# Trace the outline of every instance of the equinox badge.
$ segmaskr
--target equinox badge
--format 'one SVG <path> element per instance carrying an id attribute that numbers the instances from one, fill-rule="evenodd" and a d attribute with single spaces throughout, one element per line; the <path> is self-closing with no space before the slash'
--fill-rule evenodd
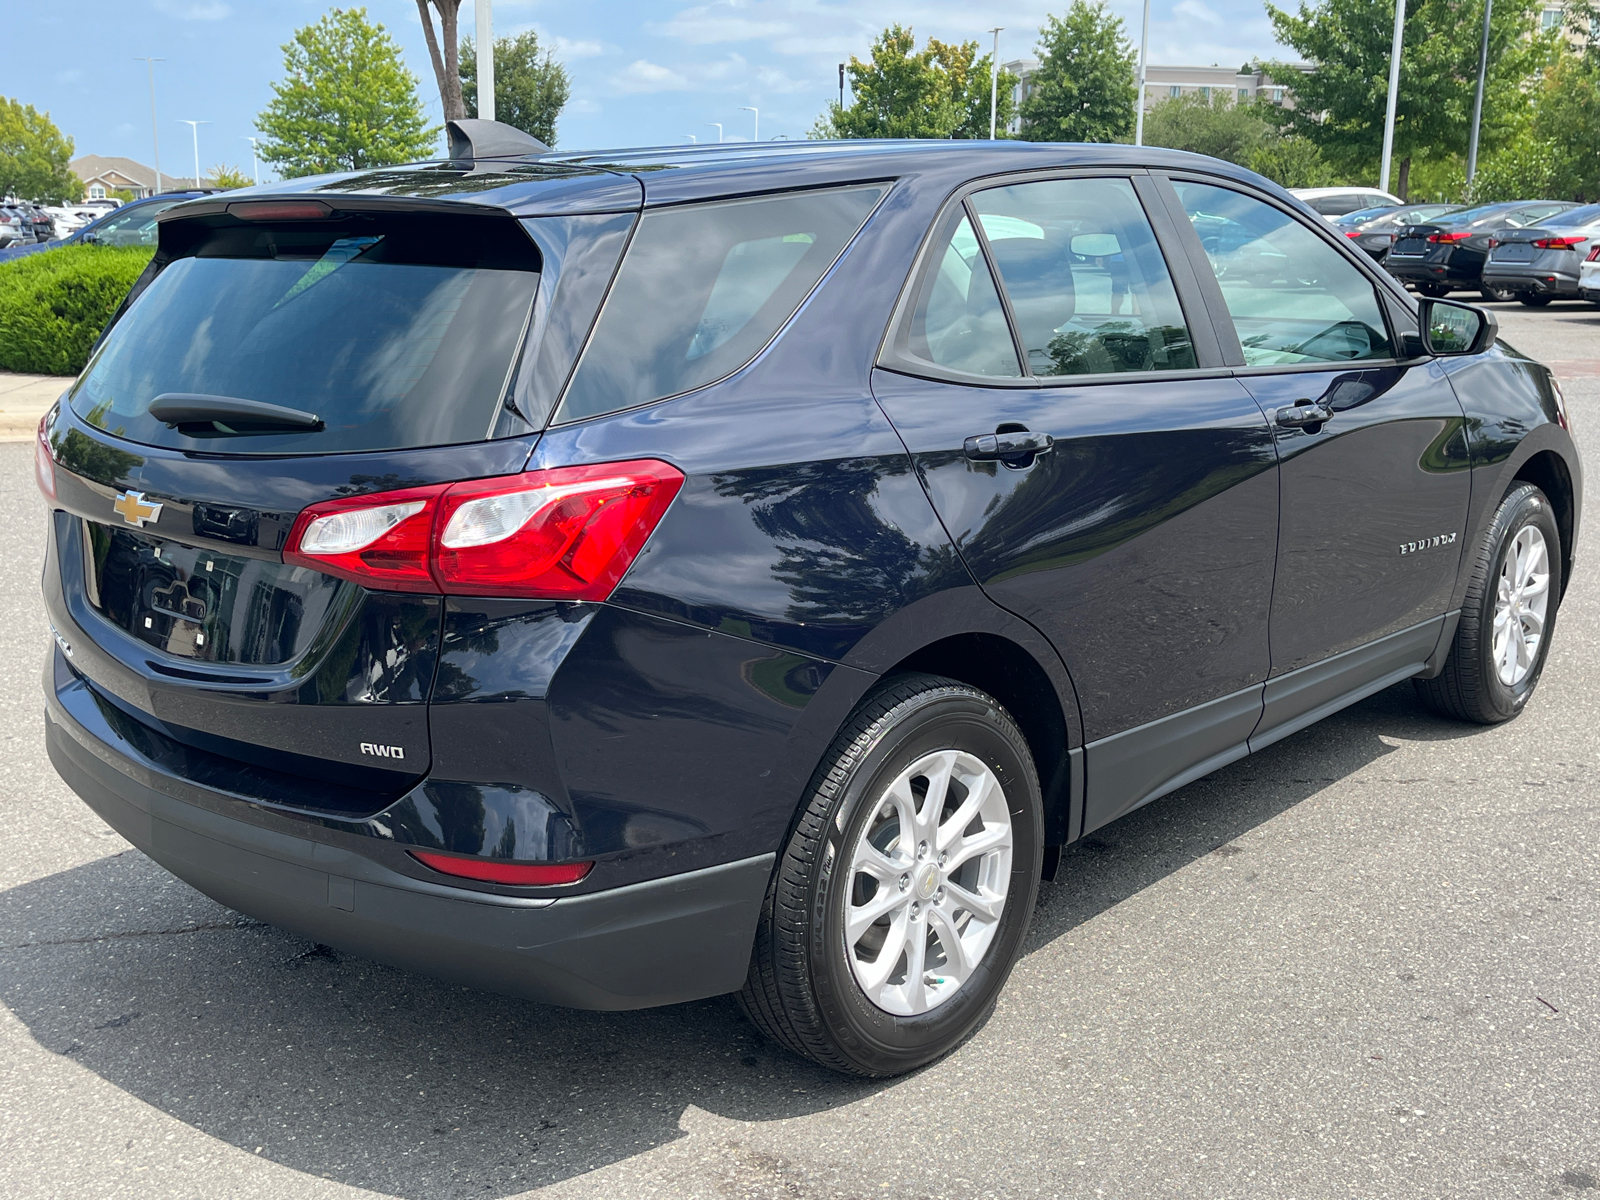
<path id="1" fill-rule="evenodd" d="M 127 524 L 137 527 L 141 527 L 148 522 L 157 519 L 163 507 L 161 503 L 146 501 L 142 492 L 132 491 L 119 492 L 112 509 L 121 516 Z"/>

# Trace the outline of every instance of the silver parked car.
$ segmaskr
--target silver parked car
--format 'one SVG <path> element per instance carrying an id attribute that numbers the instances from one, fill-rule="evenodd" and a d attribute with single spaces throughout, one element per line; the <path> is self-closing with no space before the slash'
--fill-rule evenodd
<path id="1" fill-rule="evenodd" d="M 1499 231 L 1492 240 L 1483 273 L 1485 285 L 1511 292 L 1524 305 L 1542 306 L 1557 298 L 1578 298 L 1582 295 L 1581 272 L 1583 263 L 1600 245 L 1600 204 L 1589 204 L 1552 216 L 1532 227 Z"/>
<path id="2" fill-rule="evenodd" d="M 30 245 L 37 241 L 31 215 L 20 208 L 9 206 L 0 206 L 0 248 L 16 245 Z"/>

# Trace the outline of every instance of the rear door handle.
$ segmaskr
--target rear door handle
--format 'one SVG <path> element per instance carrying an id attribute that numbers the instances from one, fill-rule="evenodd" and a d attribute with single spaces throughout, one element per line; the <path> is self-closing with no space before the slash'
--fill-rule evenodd
<path id="1" fill-rule="evenodd" d="M 977 461 L 987 461 L 1026 455 L 1047 453 L 1053 448 L 1054 440 L 1051 434 L 1042 432 L 1016 431 L 967 437 L 963 444 L 963 452 L 967 458 Z"/>
<path id="2" fill-rule="evenodd" d="M 1333 414 L 1331 409 L 1323 403 L 1303 403 L 1295 406 L 1278 409 L 1275 419 L 1279 426 L 1287 428 L 1300 428 L 1312 425 L 1319 425 L 1330 420 Z"/>

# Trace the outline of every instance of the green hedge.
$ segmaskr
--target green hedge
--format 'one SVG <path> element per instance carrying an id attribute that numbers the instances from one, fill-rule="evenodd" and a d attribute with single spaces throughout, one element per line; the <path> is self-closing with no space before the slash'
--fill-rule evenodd
<path id="1" fill-rule="evenodd" d="M 56 248 L 0 263 L 0 369 L 16 372 L 73 376 L 83 369 L 92 345 L 153 254 L 153 249 L 138 247 L 105 247 L 88 245 Z"/>

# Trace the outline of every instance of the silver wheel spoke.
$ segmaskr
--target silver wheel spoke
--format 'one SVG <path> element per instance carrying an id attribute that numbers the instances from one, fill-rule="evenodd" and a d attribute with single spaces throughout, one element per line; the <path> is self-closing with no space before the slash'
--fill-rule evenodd
<path id="1" fill-rule="evenodd" d="M 1542 533 L 1536 526 L 1528 525 L 1520 529 L 1503 556 L 1498 579 L 1493 617 L 1491 649 L 1498 676 L 1503 684 L 1516 687 L 1531 672 L 1538 655 L 1548 616 L 1550 597 L 1550 549 Z"/>
<path id="2" fill-rule="evenodd" d="M 926 753 L 886 786 L 854 837 L 843 911 L 843 946 L 856 982 L 871 1003 L 888 1012 L 906 1016 L 929 1012 L 953 996 L 981 963 L 1004 915 L 1012 860 L 1013 832 L 1004 789 L 989 766 L 969 752 L 949 749 Z"/>

